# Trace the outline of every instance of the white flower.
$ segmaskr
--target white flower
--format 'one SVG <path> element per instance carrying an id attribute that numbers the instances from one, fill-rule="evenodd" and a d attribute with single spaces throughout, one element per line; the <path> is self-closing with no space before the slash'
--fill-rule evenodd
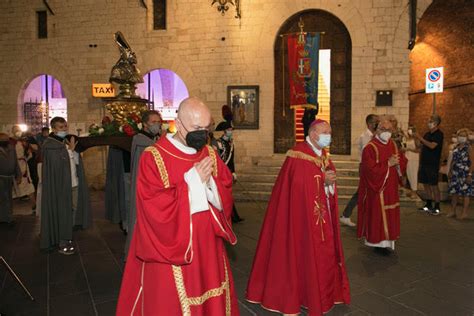
<path id="1" fill-rule="evenodd" d="M 99 128 L 98 133 L 100 134 L 104 133 L 104 128 Z"/>
<path id="2" fill-rule="evenodd" d="M 120 132 L 123 132 L 123 126 L 120 126 L 119 129 Z"/>
<path id="3" fill-rule="evenodd" d="M 143 124 L 142 123 L 138 123 L 137 126 L 139 130 L 142 130 L 143 128 Z"/>

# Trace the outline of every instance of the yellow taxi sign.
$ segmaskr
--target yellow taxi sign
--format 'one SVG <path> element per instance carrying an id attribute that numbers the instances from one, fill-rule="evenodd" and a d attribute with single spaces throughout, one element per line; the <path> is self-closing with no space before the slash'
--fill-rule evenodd
<path id="1" fill-rule="evenodd" d="M 113 85 L 109 83 L 105 83 L 107 84 L 92 84 L 92 96 L 95 97 L 101 98 L 108 97 L 114 97 L 115 95 L 115 89 Z"/>

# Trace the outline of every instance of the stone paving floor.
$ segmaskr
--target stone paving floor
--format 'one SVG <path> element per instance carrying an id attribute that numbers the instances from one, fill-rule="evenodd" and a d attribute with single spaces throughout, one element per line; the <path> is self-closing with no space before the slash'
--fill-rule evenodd
<path id="1" fill-rule="evenodd" d="M 403 208 L 401 219 L 401 239 L 396 245 L 396 254 L 388 257 L 381 257 L 362 245 L 356 238 L 354 228 L 343 227 L 341 231 L 351 288 L 352 302 L 350 306 L 337 305 L 326 315 L 474 315 L 474 287 L 473 283 L 474 241 L 474 220 L 461 221 L 443 216 L 434 217 L 418 213 L 414 204 L 412 208 Z M 122 251 L 125 238 L 117 226 L 104 220 L 103 192 L 93 192 L 94 227 L 86 231 L 76 231 L 74 235 L 78 248 L 78 253 L 72 256 L 62 256 L 56 252 L 48 253 L 40 252 L 38 235 L 39 223 L 37 218 L 29 214 L 29 205 L 24 202 L 16 202 L 16 227 L 0 226 L 0 256 L 4 257 L 28 287 L 36 300 L 31 302 L 0 264 L 0 314 L 9 316 L 16 315 L 58 315 L 63 316 L 114 315 L 122 271 Z M 244 293 L 266 205 L 258 202 L 236 203 L 240 213 L 246 220 L 234 226 L 239 241 L 236 246 L 228 250 L 234 277 L 241 315 L 276 315 L 244 301 Z M 471 206 L 470 216 L 474 218 L 474 210 Z"/>

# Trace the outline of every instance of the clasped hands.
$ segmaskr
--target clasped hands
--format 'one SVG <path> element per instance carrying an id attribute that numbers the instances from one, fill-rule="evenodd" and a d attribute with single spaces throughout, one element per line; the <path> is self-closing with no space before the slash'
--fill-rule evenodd
<path id="1" fill-rule="evenodd" d="M 207 183 L 209 180 L 212 174 L 213 168 L 213 164 L 211 158 L 207 156 L 199 162 L 195 163 L 194 166 L 200 177 L 203 183 Z"/>

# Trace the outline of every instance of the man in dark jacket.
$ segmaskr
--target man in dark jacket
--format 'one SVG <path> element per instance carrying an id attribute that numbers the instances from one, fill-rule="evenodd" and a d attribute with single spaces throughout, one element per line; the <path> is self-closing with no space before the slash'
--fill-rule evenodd
<path id="1" fill-rule="evenodd" d="M 9 136 L 4 133 L 0 133 L 0 223 L 14 224 L 12 217 L 13 201 L 12 197 L 13 181 L 20 182 L 22 176 L 18 162 L 15 149 L 10 143 Z"/>

